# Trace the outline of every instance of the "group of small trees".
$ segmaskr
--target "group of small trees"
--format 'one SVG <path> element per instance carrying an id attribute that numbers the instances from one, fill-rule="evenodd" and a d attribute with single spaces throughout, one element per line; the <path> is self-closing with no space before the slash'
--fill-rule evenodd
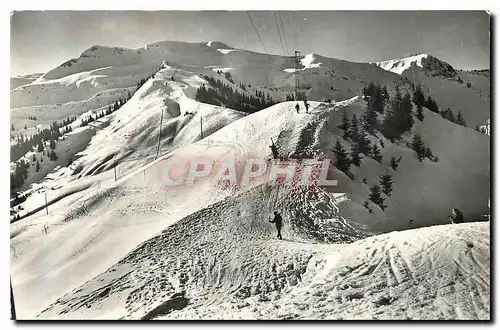
<path id="1" fill-rule="evenodd" d="M 422 122 L 424 118 L 422 107 L 425 106 L 430 110 L 441 115 L 445 119 L 462 126 L 466 127 L 466 121 L 464 115 L 459 111 L 456 117 L 450 108 L 444 111 L 440 111 L 439 107 L 434 99 L 430 95 L 426 99 L 424 94 L 420 86 L 417 86 L 414 91 L 413 96 L 413 101 L 417 107 L 416 116 Z"/>
<path id="2" fill-rule="evenodd" d="M 449 121 L 465 127 L 466 126 L 466 122 L 464 117 L 462 113 L 459 111 L 456 117 L 450 107 L 449 109 L 440 112 L 441 116 L 445 119 L 449 120 Z"/>
<path id="3" fill-rule="evenodd" d="M 342 116 L 342 120 L 339 126 L 344 132 L 344 139 L 352 141 L 352 149 L 349 155 L 350 157 L 349 161 L 356 166 L 361 166 L 361 160 L 360 153 L 369 156 L 379 162 L 383 161 L 382 160 L 381 150 L 376 143 L 372 146 L 366 130 L 367 122 L 363 120 L 359 120 L 357 116 L 354 114 L 350 120 L 346 113 L 345 111 Z M 337 143 L 332 151 L 339 156 L 342 154 L 337 146 L 341 146 L 338 140 Z"/>
<path id="4" fill-rule="evenodd" d="M 16 162 L 15 168 L 10 177 L 11 181 L 10 186 L 11 192 L 16 189 L 21 187 L 28 175 L 28 169 L 31 165 L 28 160 L 21 159 Z M 55 151 L 56 147 L 56 140 L 51 138 L 48 142 L 50 150 L 46 148 L 46 141 L 41 140 L 36 147 L 37 151 L 43 153 L 39 160 L 37 159 L 35 154 L 33 154 L 31 159 L 34 164 L 36 173 L 37 171 L 38 173 L 41 167 L 41 163 L 43 163 L 43 156 L 47 155 L 51 161 L 55 161 L 58 159 L 57 155 Z"/>
<path id="5" fill-rule="evenodd" d="M 143 78 L 138 82 L 136 86 L 137 86 L 137 89 L 136 90 L 140 89 L 144 84 L 145 83 L 146 83 L 148 79 L 153 78 L 155 77 L 155 73 L 152 74 L 148 77 L 147 78 Z M 162 67 L 163 66 L 160 66 L 160 70 Z M 130 92 L 129 94 L 129 99 L 130 97 Z"/>
<path id="6" fill-rule="evenodd" d="M 30 166 L 29 161 L 25 160 L 20 160 L 20 161 L 16 163 L 16 166 L 14 170 L 10 175 L 10 186 L 11 192 L 15 189 L 20 187 L 25 183 L 23 182 L 27 179 L 28 173 L 28 169 Z"/>
<path id="7" fill-rule="evenodd" d="M 226 84 L 220 80 L 207 76 L 203 76 L 208 82 L 208 86 L 204 84 L 197 89 L 195 99 L 200 102 L 220 106 L 225 106 L 232 109 L 248 113 L 253 113 L 265 108 L 269 107 L 275 104 L 275 103 L 270 96 L 269 93 L 265 94 L 261 91 L 256 90 L 254 95 L 249 95 L 249 93 L 241 92 L 232 88 L 231 86 Z"/>
<path id="8" fill-rule="evenodd" d="M 402 95 L 399 89 L 396 89 L 394 94 L 391 98 L 387 90 L 386 85 L 382 87 L 372 82 L 363 88 L 363 92 L 364 96 L 367 101 L 367 106 L 362 116 L 363 128 L 367 133 L 374 134 L 375 131 L 381 131 L 384 136 L 392 141 L 400 139 L 402 135 L 412 129 L 414 122 L 412 110 L 412 100 L 409 93 Z M 420 103 L 424 103 L 425 99 L 423 94 L 416 96 Z M 378 115 L 383 115 L 383 119 L 379 120 Z M 424 98 L 424 100 L 420 100 L 419 98 Z"/>
<path id="9" fill-rule="evenodd" d="M 372 202 L 380 207 L 384 211 L 387 207 L 384 203 L 386 199 L 382 194 L 384 194 L 388 197 L 390 197 L 393 189 L 393 178 L 391 174 L 385 171 L 379 178 L 379 184 L 375 184 L 370 187 L 370 193 L 368 199 Z M 371 212 L 373 211 L 369 207 L 368 200 L 363 205 Z"/>
<path id="10" fill-rule="evenodd" d="M 436 112 L 434 113 L 439 113 L 439 107 L 437 103 L 429 94 L 426 99 L 425 95 L 422 90 L 420 85 L 417 85 L 414 90 L 413 93 L 413 99 L 412 97 L 413 102 L 417 107 L 417 112 L 421 112 L 421 108 L 425 106 L 426 107 L 431 111 Z M 423 120 L 423 113 L 422 115 L 422 119 L 418 118 L 418 119 L 422 121 Z"/>
<path id="11" fill-rule="evenodd" d="M 129 90 L 127 97 L 121 98 L 120 98 L 111 105 L 106 109 L 100 112 L 96 112 L 93 116 L 92 114 L 87 117 L 82 119 L 81 122 L 81 127 L 87 126 L 88 124 L 97 120 L 98 119 L 110 114 L 119 109 L 127 102 L 129 101 L 132 96 L 132 95 Z M 146 79 L 142 79 L 141 82 L 143 81 L 147 81 Z"/>
<path id="12" fill-rule="evenodd" d="M 391 141 L 399 140 L 402 135 L 410 131 L 414 124 L 412 109 L 412 101 L 409 93 L 402 94 L 397 88 L 394 95 L 390 100 L 389 105 L 386 110 L 384 118 L 381 125 L 383 135 Z"/>
<path id="13" fill-rule="evenodd" d="M 373 110 L 378 113 L 383 113 L 386 104 L 389 98 L 389 94 L 385 85 L 382 87 L 378 85 L 371 81 L 367 86 L 363 87 L 362 91 L 367 101 L 367 106 Z"/>
<path id="14" fill-rule="evenodd" d="M 11 174 L 11 191 L 21 187 L 28 175 L 27 170 L 30 166 L 29 161 L 19 160 L 24 155 L 35 148 L 37 151 L 42 153 L 40 161 L 33 159 L 35 163 L 35 170 L 38 172 L 43 161 L 43 156 L 47 155 L 51 161 L 56 161 L 58 157 L 54 149 L 56 149 L 56 142 L 61 135 L 73 131 L 70 124 L 77 119 L 74 115 L 60 121 L 53 121 L 48 129 L 44 129 L 30 136 L 26 136 L 19 134 L 11 146 L 10 156 L 12 161 L 16 161 L 16 166 L 14 170 Z M 80 126 L 83 127 L 94 121 L 119 109 L 133 96 L 129 91 L 127 97 L 120 98 L 106 109 L 102 111 L 83 119 Z M 146 79 L 141 79 L 137 86 L 137 90 L 148 80 Z M 36 120 L 36 116 L 30 115 L 27 119 Z M 45 146 L 47 141 L 51 150 L 46 150 Z M 14 125 L 12 124 L 10 129 L 14 130 Z M 150 77 L 154 77 L 153 73 Z"/>
<path id="15" fill-rule="evenodd" d="M 436 162 L 438 161 L 438 157 L 433 155 L 431 148 L 427 145 L 424 142 L 422 138 L 419 133 L 415 133 L 412 138 L 412 140 L 409 144 L 410 147 L 416 152 L 418 160 L 421 162 L 426 158 L 429 158 L 431 161 Z"/>
<path id="16" fill-rule="evenodd" d="M 62 128 L 68 123 L 72 120 L 69 118 L 61 121 L 53 121 L 49 128 L 44 129 L 30 136 L 26 136 L 21 133 L 16 138 L 11 145 L 10 153 L 11 161 L 16 161 L 28 152 L 33 150 L 34 147 L 37 147 L 39 151 L 43 150 L 44 141 L 54 141 L 58 139 L 67 129 Z M 61 133 L 61 127 L 63 131 Z"/>

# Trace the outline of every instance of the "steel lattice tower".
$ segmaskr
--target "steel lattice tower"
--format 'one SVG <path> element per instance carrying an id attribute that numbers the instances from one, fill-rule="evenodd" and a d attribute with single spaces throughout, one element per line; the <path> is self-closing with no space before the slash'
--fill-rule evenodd
<path id="1" fill-rule="evenodd" d="M 300 52 L 299 50 L 295 50 L 295 99 L 296 101 L 299 100 L 299 92 L 300 88 L 299 75 L 298 73 L 300 64 Z"/>

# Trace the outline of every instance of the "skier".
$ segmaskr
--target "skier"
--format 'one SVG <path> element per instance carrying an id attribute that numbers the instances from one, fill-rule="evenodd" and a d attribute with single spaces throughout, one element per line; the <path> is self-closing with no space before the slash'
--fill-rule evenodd
<path id="1" fill-rule="evenodd" d="M 279 158 L 279 154 L 277 148 L 272 140 L 271 138 L 271 140 L 272 144 L 269 146 L 271 149 L 273 156 L 274 159 L 278 159 Z"/>
<path id="2" fill-rule="evenodd" d="M 295 107 L 297 113 L 299 113 L 299 111 L 300 107 L 298 103 L 297 103 Z"/>
<path id="3" fill-rule="evenodd" d="M 452 210 L 452 216 L 449 216 L 449 220 L 450 219 L 452 224 L 464 223 L 463 215 L 461 211 L 456 208 L 455 208 L 453 209 Z"/>
<path id="4" fill-rule="evenodd" d="M 271 223 L 275 223 L 275 224 L 277 231 L 277 238 L 281 240 L 282 239 L 281 232 L 282 224 L 283 220 L 282 218 L 277 211 L 274 211 L 274 219 L 269 221 Z"/>
<path id="5" fill-rule="evenodd" d="M 306 113 L 308 113 L 309 103 L 308 105 L 307 100 L 304 100 L 304 104 L 306 109 Z"/>

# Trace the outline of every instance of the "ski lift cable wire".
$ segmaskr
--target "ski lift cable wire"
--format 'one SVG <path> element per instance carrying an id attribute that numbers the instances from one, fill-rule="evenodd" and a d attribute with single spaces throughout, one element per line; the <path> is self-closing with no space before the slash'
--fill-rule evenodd
<path id="1" fill-rule="evenodd" d="M 250 12 L 246 12 L 247 15 L 253 27 L 255 32 L 256 32 L 257 36 L 259 39 L 264 50 L 270 59 L 271 59 L 271 57 L 267 50 L 261 37 L 249 13 Z"/>
<path id="2" fill-rule="evenodd" d="M 281 16 L 279 12 L 277 12 L 277 15 L 279 19 L 281 26 L 281 28 L 285 44 L 286 53 L 289 54 L 288 45 L 287 41 L 284 27 L 283 22 L 281 18 Z"/>
<path id="3" fill-rule="evenodd" d="M 286 55 L 285 49 L 282 36 L 281 35 L 280 27 L 276 12 L 277 11 L 273 11 L 273 13 L 277 29 L 281 46 L 282 50 L 283 50 L 283 54 Z"/>

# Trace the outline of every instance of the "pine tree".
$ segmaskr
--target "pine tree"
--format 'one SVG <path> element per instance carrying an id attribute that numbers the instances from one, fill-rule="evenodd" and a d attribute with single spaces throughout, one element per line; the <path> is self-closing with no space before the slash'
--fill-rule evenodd
<path id="1" fill-rule="evenodd" d="M 341 121 L 342 123 L 338 127 L 344 131 L 345 132 L 347 132 L 350 126 L 350 123 L 349 118 L 346 112 L 347 111 L 343 111 Z"/>
<path id="2" fill-rule="evenodd" d="M 382 90 L 379 85 L 375 84 L 376 83 L 371 82 L 366 89 L 366 95 L 368 98 L 368 107 L 379 113 L 382 113 L 384 108 L 384 100 L 382 94 Z"/>
<path id="3" fill-rule="evenodd" d="M 26 130 L 27 129 L 27 125 L 25 123 L 24 129 Z"/>
<path id="4" fill-rule="evenodd" d="M 56 148 L 56 144 L 55 140 L 52 139 L 49 141 L 49 145 L 52 150 L 54 150 Z"/>
<path id="5" fill-rule="evenodd" d="M 370 140 L 367 136 L 365 132 L 366 131 L 360 130 L 357 135 L 355 142 L 357 145 L 359 152 L 364 154 L 365 155 L 369 155 L 371 152 L 371 145 Z"/>
<path id="6" fill-rule="evenodd" d="M 413 93 L 413 101 L 418 107 L 418 105 L 423 106 L 426 104 L 425 96 L 422 91 L 420 85 L 418 85 L 415 89 Z"/>
<path id="7" fill-rule="evenodd" d="M 391 107 L 390 109 L 387 109 L 384 117 L 381 124 L 382 132 L 383 135 L 388 139 L 393 142 L 397 139 L 399 138 L 399 134 L 397 134 L 397 132 L 395 120 L 395 114 Z"/>
<path id="8" fill-rule="evenodd" d="M 430 96 L 428 96 L 425 104 L 428 109 L 436 113 L 439 113 L 439 108 L 435 100 Z"/>
<path id="9" fill-rule="evenodd" d="M 350 166 L 350 162 L 345 149 L 342 146 L 339 140 L 337 140 L 333 149 L 332 150 L 336 157 L 336 160 L 334 165 L 340 170 L 345 173 L 347 173 L 349 169 Z"/>
<path id="10" fill-rule="evenodd" d="M 363 128 L 368 132 L 372 134 L 374 133 L 374 130 L 378 129 L 378 126 L 377 113 L 371 106 L 367 106 L 363 114 Z"/>
<path id="11" fill-rule="evenodd" d="M 380 150 L 377 144 L 374 144 L 373 148 L 372 149 L 372 155 L 373 159 L 381 163 L 382 159 L 382 155 Z"/>
<path id="12" fill-rule="evenodd" d="M 416 118 L 421 121 L 423 121 L 424 117 L 422 105 L 421 104 L 417 104 L 416 114 Z"/>
<path id="13" fill-rule="evenodd" d="M 420 162 L 422 162 L 426 155 L 426 147 L 420 135 L 421 134 L 415 133 L 413 136 L 412 141 L 410 145 L 413 150 L 417 153 L 417 158 L 418 158 Z"/>
<path id="14" fill-rule="evenodd" d="M 412 105 L 411 98 L 409 94 L 410 93 L 405 93 L 402 100 L 402 106 L 401 111 L 402 111 L 401 115 L 401 119 L 402 123 L 401 124 L 402 128 L 401 129 L 401 133 L 405 133 L 410 131 L 412 128 L 414 124 L 414 122 L 412 110 Z"/>
<path id="15" fill-rule="evenodd" d="M 451 108 L 448 108 L 440 113 L 443 118 L 449 120 L 451 122 L 455 123 L 455 116 Z"/>
<path id="16" fill-rule="evenodd" d="M 350 126 L 348 130 L 346 135 L 351 138 L 355 141 L 357 140 L 359 130 L 359 126 L 357 117 L 354 113 L 353 115 L 350 124 Z"/>
<path id="17" fill-rule="evenodd" d="M 359 147 L 356 142 L 352 145 L 352 149 L 350 155 L 350 160 L 351 164 L 353 164 L 358 167 L 360 167 L 361 163 L 361 159 L 359 153 L 360 155 L 359 148 Z"/>
<path id="18" fill-rule="evenodd" d="M 462 113 L 459 111 L 456 118 L 456 124 L 460 125 L 465 127 L 466 126 L 466 122 L 464 117 Z"/>
<path id="19" fill-rule="evenodd" d="M 434 156 L 430 147 L 431 146 L 425 146 L 424 157 L 426 157 L 433 161 L 434 161 Z"/>
<path id="20" fill-rule="evenodd" d="M 37 160 L 36 165 L 36 170 L 35 168 L 36 172 L 39 172 L 40 168 L 40 164 Z"/>
<path id="21" fill-rule="evenodd" d="M 390 105 L 387 110 L 384 118 L 382 122 L 382 132 L 386 138 L 392 141 L 400 138 L 401 134 L 401 112 L 403 100 L 399 89 L 396 89 L 395 93 L 393 97 L 390 101 Z"/>
<path id="22" fill-rule="evenodd" d="M 385 205 L 383 204 L 385 199 L 381 196 L 381 190 L 379 186 L 375 184 L 376 185 L 371 186 L 370 189 L 369 200 L 378 205 L 380 206 L 383 211 L 385 209 Z"/>
<path id="23" fill-rule="evenodd" d="M 397 169 L 402 158 L 400 156 L 397 160 L 395 156 L 392 156 L 390 161 L 390 165 L 393 170 L 396 170 Z"/>
<path id="24" fill-rule="evenodd" d="M 393 178 L 391 174 L 387 172 L 380 176 L 380 185 L 383 193 L 387 195 L 388 196 L 390 196 L 393 189 L 392 187 L 393 183 Z"/>
<path id="25" fill-rule="evenodd" d="M 381 112 L 382 114 L 389 100 L 389 94 L 387 90 L 387 87 L 384 85 L 381 91 L 382 101 L 382 110 Z"/>

